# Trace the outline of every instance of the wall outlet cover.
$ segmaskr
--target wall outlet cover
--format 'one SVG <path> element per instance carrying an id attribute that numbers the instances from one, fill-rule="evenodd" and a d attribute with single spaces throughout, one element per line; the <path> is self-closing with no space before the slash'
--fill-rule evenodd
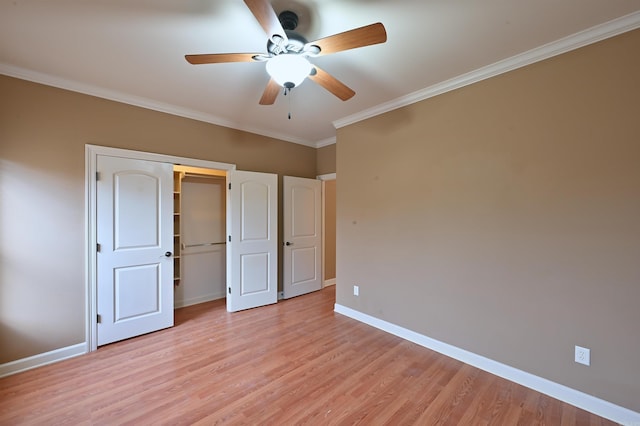
<path id="1" fill-rule="evenodd" d="M 589 366 L 590 364 L 590 349 L 582 347 L 576 345 L 575 348 L 575 362 Z"/>

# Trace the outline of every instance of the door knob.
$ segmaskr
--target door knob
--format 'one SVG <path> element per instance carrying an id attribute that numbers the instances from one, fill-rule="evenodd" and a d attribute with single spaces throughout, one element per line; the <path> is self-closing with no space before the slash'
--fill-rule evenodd
<path id="1" fill-rule="evenodd" d="M 292 243 L 287 241 L 285 244 L 286 246 L 290 246 L 294 244 Z"/>
<path id="2" fill-rule="evenodd" d="M 165 253 L 166 258 L 167 257 L 171 257 L 172 256 L 172 252 L 168 251 Z"/>

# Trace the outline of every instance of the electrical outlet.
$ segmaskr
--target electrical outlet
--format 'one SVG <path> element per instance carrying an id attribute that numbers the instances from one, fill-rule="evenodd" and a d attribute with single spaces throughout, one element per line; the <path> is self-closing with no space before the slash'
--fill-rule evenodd
<path id="1" fill-rule="evenodd" d="M 355 285 L 353 287 L 353 292 L 354 296 L 359 296 L 359 286 Z"/>
<path id="2" fill-rule="evenodd" d="M 575 348 L 575 361 L 576 363 L 580 363 L 589 366 L 590 364 L 590 349 L 582 347 L 576 345 Z"/>

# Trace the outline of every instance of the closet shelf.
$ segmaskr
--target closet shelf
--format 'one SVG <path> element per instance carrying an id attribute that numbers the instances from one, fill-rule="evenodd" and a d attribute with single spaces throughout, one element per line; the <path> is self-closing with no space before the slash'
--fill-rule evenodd
<path id="1" fill-rule="evenodd" d="M 179 285 L 181 278 L 181 221 L 181 193 L 182 179 L 184 175 L 182 172 L 174 171 L 174 190 L 173 194 L 174 226 L 174 254 L 173 258 L 174 268 L 174 286 Z"/>

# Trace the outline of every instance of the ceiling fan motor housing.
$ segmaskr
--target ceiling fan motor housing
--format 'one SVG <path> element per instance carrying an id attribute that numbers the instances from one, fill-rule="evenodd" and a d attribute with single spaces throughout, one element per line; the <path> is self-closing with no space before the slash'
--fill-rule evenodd
<path id="1" fill-rule="evenodd" d="M 301 53 L 308 42 L 307 39 L 295 31 L 298 24 L 298 17 L 296 13 L 289 11 L 282 11 L 278 17 L 283 28 L 287 36 L 288 40 L 287 44 L 283 46 L 269 39 L 267 43 L 267 51 L 274 55 L 278 55 L 284 53 Z"/>
<path id="2" fill-rule="evenodd" d="M 286 10 L 278 14 L 278 18 L 284 30 L 295 30 L 298 25 L 298 15 L 294 12 Z"/>

